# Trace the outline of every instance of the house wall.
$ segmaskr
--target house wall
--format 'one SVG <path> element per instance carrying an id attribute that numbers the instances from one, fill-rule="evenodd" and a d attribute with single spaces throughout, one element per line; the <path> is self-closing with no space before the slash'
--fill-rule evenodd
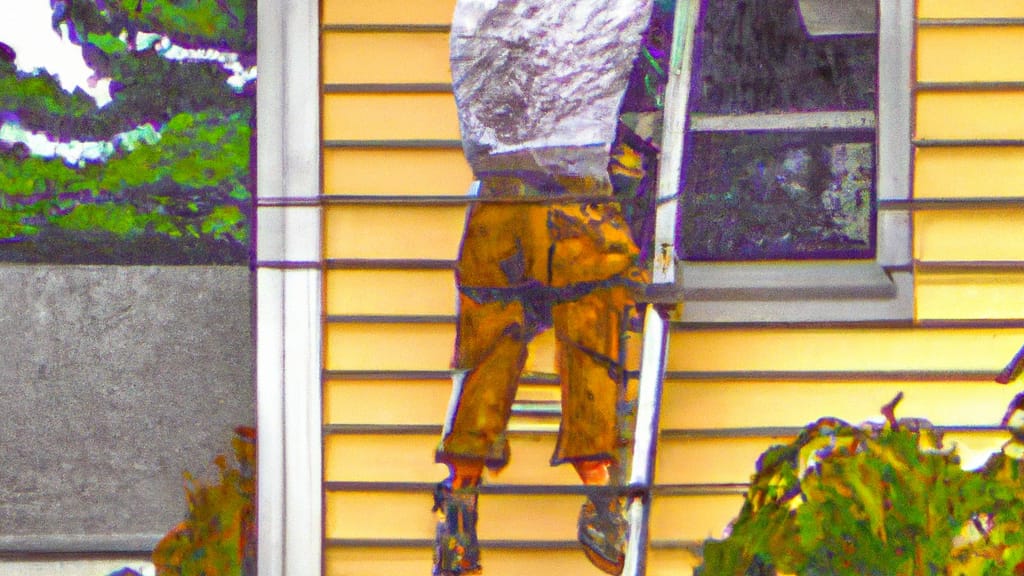
<path id="1" fill-rule="evenodd" d="M 656 479 L 660 486 L 653 510 L 650 575 L 687 573 L 695 561 L 694 546 L 707 536 L 718 535 L 738 510 L 757 456 L 771 444 L 792 439 L 800 426 L 827 414 L 855 422 L 880 417 L 879 408 L 903 390 L 899 415 L 923 417 L 948 428 L 969 463 L 999 447 L 1004 438 L 995 428 L 1018 385 L 1002 386 L 991 381 L 1024 343 L 1024 148 L 1024 24 L 963 20 L 985 18 L 1024 18 L 1024 8 L 1015 0 L 919 0 L 914 102 L 913 241 L 916 307 L 913 322 L 899 324 L 675 325 L 671 336 Z M 454 339 L 455 290 L 451 268 L 458 247 L 471 175 L 463 159 L 447 67 L 447 26 L 455 0 L 323 1 L 323 191 L 325 203 L 325 312 L 324 442 L 325 570 L 329 575 L 424 574 L 429 570 L 434 517 L 430 512 L 432 486 L 446 471 L 431 460 L 449 398 L 448 368 Z M 574 543 L 580 497 L 564 490 L 577 482 L 571 468 L 548 468 L 556 421 L 514 419 L 511 467 L 488 483 L 498 492 L 483 496 L 479 529 L 487 574 L 596 574 Z M 553 337 L 545 333 L 534 342 L 527 371 L 552 374 Z M 558 399 L 557 388 L 535 376 L 521 385 L 520 399 Z M 520 486 L 536 487 L 532 495 L 508 494 Z"/>

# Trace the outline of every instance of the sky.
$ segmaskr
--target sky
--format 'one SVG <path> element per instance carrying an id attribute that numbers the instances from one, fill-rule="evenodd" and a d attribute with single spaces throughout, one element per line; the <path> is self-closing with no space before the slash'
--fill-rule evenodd
<path id="1" fill-rule="evenodd" d="M 13 48 L 17 55 L 15 64 L 19 70 L 29 73 L 42 69 L 57 77 L 63 89 L 70 93 L 78 86 L 93 98 L 101 107 L 110 101 L 109 85 L 110 79 L 94 79 L 94 71 L 88 67 L 82 55 L 82 49 L 54 31 L 51 24 L 52 13 L 49 0 L 0 0 L 0 14 L 5 15 L 0 20 L 0 40 Z"/>

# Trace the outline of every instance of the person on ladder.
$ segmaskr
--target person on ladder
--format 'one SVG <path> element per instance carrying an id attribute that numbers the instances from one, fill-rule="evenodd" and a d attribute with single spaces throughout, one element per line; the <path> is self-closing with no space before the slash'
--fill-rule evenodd
<path id="1" fill-rule="evenodd" d="M 451 474 L 436 487 L 435 509 L 439 514 L 433 576 L 458 576 L 482 571 L 476 529 L 479 488 L 485 467 L 497 473 L 509 462 L 505 433 L 530 340 L 549 327 L 556 332 L 558 371 L 562 389 L 562 420 L 551 465 L 571 463 L 584 485 L 609 485 L 621 446 L 620 409 L 626 383 L 623 347 L 639 341 L 640 319 L 634 296 L 649 279 L 619 204 L 613 201 L 609 168 L 619 109 L 651 10 L 651 0 L 457 0 L 451 33 L 451 67 L 464 151 L 478 182 L 478 199 L 469 209 L 456 268 L 459 303 L 452 400 L 435 460 L 447 465 Z M 607 573 L 622 572 L 627 527 L 618 496 L 597 490 L 586 499 L 578 520 L 578 537 L 589 560 Z"/>

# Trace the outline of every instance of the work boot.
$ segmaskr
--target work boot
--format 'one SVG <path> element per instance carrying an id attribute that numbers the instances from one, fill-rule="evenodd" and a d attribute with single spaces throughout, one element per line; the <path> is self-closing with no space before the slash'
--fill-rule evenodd
<path id="1" fill-rule="evenodd" d="M 620 498 L 613 495 L 598 494 L 589 497 L 581 510 L 578 526 L 578 537 L 588 559 L 597 567 L 606 573 L 618 576 L 623 571 L 628 523 L 624 517 Z"/>
<path id="2" fill-rule="evenodd" d="M 452 489 L 449 480 L 437 484 L 434 495 L 434 511 L 439 512 L 434 553 L 433 576 L 458 576 L 481 573 L 480 554 L 476 531 L 477 515 L 478 487 Z"/>

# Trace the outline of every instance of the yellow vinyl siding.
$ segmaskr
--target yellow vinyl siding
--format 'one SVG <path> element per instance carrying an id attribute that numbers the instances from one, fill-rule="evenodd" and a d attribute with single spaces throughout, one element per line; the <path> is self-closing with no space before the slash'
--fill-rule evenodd
<path id="1" fill-rule="evenodd" d="M 736 330 L 732 329 L 674 332 L 668 359 L 668 370 L 739 372 L 780 371 L 816 371 L 836 372 L 920 370 L 993 370 L 997 372 L 1024 342 L 1024 328 L 992 330 L 986 329 L 873 329 L 836 327 L 824 329 L 791 329 L 783 328 Z M 812 392 L 813 383 L 806 392 Z"/>
<path id="2" fill-rule="evenodd" d="M 806 329 L 775 328 L 740 330 L 734 329 L 676 330 L 672 335 L 667 365 L 669 371 L 737 373 L 805 371 L 820 372 L 905 371 L 958 371 L 969 370 L 998 372 L 1024 342 L 1024 328 L 886 329 L 842 328 Z M 454 322 L 347 322 L 328 326 L 326 338 L 326 369 L 432 371 L 448 369 L 455 337 Z M 531 345 L 535 357 L 528 361 L 527 370 L 553 372 L 554 339 L 550 330 L 539 335 Z"/>
<path id="3" fill-rule="evenodd" d="M 825 382 L 790 379 L 731 379 L 726 377 L 683 379 L 670 373 L 664 389 L 662 424 L 668 430 L 719 430 L 797 426 L 827 414 L 855 423 L 880 418 L 879 408 L 901 391 L 906 395 L 900 410 L 906 415 L 927 413 L 930 420 L 937 426 L 988 426 L 996 424 L 1004 408 L 1019 390 L 1013 386 L 997 386 L 983 380 L 949 376 L 941 380 L 870 380 L 835 379 Z M 362 379 L 328 380 L 325 384 L 325 422 L 329 425 L 438 425 L 438 415 L 446 411 L 451 384 L 449 378 L 440 377 L 433 379 L 376 380 Z M 548 384 L 521 384 L 518 398 L 525 400 L 557 400 L 559 387 Z M 793 402 L 812 387 L 814 402 Z"/>
<path id="4" fill-rule="evenodd" d="M 411 32 L 403 33 L 339 32 L 324 34 L 323 41 L 324 56 L 322 81 L 326 84 L 447 83 L 451 82 L 447 64 L 448 34 L 443 32 Z"/>
<path id="5" fill-rule="evenodd" d="M 377 548 L 350 548 L 331 549 L 327 553 L 327 576 L 341 576 L 366 575 L 381 576 L 430 574 L 430 548 L 383 547 Z M 567 575 L 589 574 L 594 570 L 576 548 L 565 548 L 538 550 L 511 548 L 489 548 L 487 555 L 486 575 L 491 576 L 515 576 L 548 574 Z M 697 560 L 688 550 L 655 549 L 650 552 L 648 576 L 677 576 L 681 573 L 689 573 Z"/>
<path id="6" fill-rule="evenodd" d="M 918 18 L 952 19 L 959 18 L 1024 18 L 1024 4 L 1017 0 L 918 0 Z"/>
<path id="7" fill-rule="evenodd" d="M 1024 131 L 1024 91 L 991 91 L 969 92 L 937 90 L 919 93 L 917 100 L 917 137 L 923 139 L 1009 139 L 1020 138 Z"/>
<path id="8" fill-rule="evenodd" d="M 324 138 L 328 140 L 457 140 L 460 136 L 454 100 L 450 94 L 420 93 L 371 93 L 353 94 L 325 94 L 324 101 Z"/>
<path id="9" fill-rule="evenodd" d="M 327 517 L 326 532 L 328 538 L 345 539 L 360 538 L 414 540 L 432 538 L 434 533 L 434 518 L 422 509 L 431 505 L 430 494 L 383 491 L 328 493 L 326 500 Z M 482 540 L 527 541 L 575 541 L 581 496 L 574 494 L 517 495 L 486 494 L 481 501 L 478 534 Z M 708 496 L 667 495 L 656 498 L 652 508 L 651 535 L 653 539 L 680 538 L 687 540 L 702 539 L 710 534 L 702 526 L 725 526 L 742 504 L 742 495 L 736 494 Z M 721 527 L 711 533 L 721 534 Z"/>
<path id="10" fill-rule="evenodd" d="M 922 82 L 1011 81 L 1024 77 L 1024 25 L 1011 27 L 927 28 L 921 30 L 918 37 L 918 80 Z"/>
<path id="11" fill-rule="evenodd" d="M 381 206 L 365 205 L 338 205 L 328 207 L 325 212 L 325 257 L 330 258 L 454 260 L 457 254 L 465 212 L 465 206 Z"/>
<path id="12" fill-rule="evenodd" d="M 355 321 L 328 325 L 325 338 L 325 365 L 328 370 L 436 371 L 449 369 L 455 338 L 455 323 L 422 322 L 368 323 Z M 526 364 L 526 371 L 554 373 L 553 357 L 554 343 L 553 333 L 548 331 L 539 335 L 531 344 L 531 355 Z"/>
<path id="13" fill-rule="evenodd" d="M 322 5 L 322 22 L 327 25 L 392 25 L 399 24 L 428 25 L 449 24 L 456 0 L 377 0 L 360 2 L 351 0 L 323 0 Z"/>
<path id="14" fill-rule="evenodd" d="M 464 158 L 461 148 L 443 149 L 331 149 L 324 151 L 324 193 L 328 195 L 369 196 L 463 196 L 472 182 L 472 174 Z"/>
<path id="15" fill-rule="evenodd" d="M 917 259 L 923 261 L 1019 261 L 1024 259 L 1024 208 L 974 208 L 957 210 L 925 211 L 917 213 L 914 220 L 915 233 L 914 254 Z"/>
<path id="16" fill-rule="evenodd" d="M 329 438 L 326 453 L 329 457 L 325 464 L 325 479 L 329 481 L 416 482 L 433 483 L 445 475 L 445 467 L 434 464 L 432 458 L 424 458 L 423 454 L 431 455 L 439 442 L 438 433 L 430 432 L 397 436 L 381 434 L 355 434 Z M 511 465 L 492 481 L 506 485 L 527 485 L 548 484 L 558 486 L 567 486 L 579 484 L 575 474 L 569 466 L 551 467 L 549 463 L 554 448 L 555 438 L 554 433 L 513 433 L 510 442 L 515 465 Z"/>
<path id="17" fill-rule="evenodd" d="M 956 272 L 952 273 L 919 273 L 917 281 L 917 317 L 922 320 L 949 319 L 1024 319 L 1024 271 L 1009 271 L 997 273 Z"/>
<path id="18" fill-rule="evenodd" d="M 949 147 L 945 148 L 921 148 L 916 151 L 914 197 L 920 199 L 949 198 L 1007 198 L 1020 197 L 1024 192 L 1021 185 L 1024 180 L 1024 147 Z"/>
<path id="19" fill-rule="evenodd" d="M 362 432 L 328 437 L 326 441 L 325 481 L 333 482 L 436 482 L 438 474 L 445 474 L 443 469 L 421 454 L 431 454 L 439 441 L 436 433 L 411 433 L 400 435 Z M 752 435 L 748 437 L 730 438 L 699 436 L 697 431 L 691 431 L 691 436 L 668 435 L 659 441 L 660 463 L 657 473 L 658 482 L 669 485 L 722 483 L 727 484 L 746 483 L 753 472 L 757 456 L 774 444 L 791 441 L 795 435 Z M 554 450 L 556 432 L 520 432 L 512 430 L 510 434 L 511 453 L 515 463 L 491 480 L 505 485 L 533 485 L 576 486 L 579 482 L 571 467 L 550 467 L 549 462 Z M 688 466 L 687 462 L 717 461 L 716 466 Z"/>
<path id="20" fill-rule="evenodd" d="M 671 338 L 656 481 L 691 492 L 657 492 L 652 518 L 654 543 L 648 575 L 688 574 L 696 559 L 685 547 L 722 531 L 736 512 L 758 455 L 772 443 L 789 441 L 798 428 L 826 414 L 854 422 L 879 419 L 879 408 L 901 391 L 906 395 L 897 415 L 923 417 L 956 431 L 947 434 L 971 464 L 1003 442 L 1004 435 L 991 431 L 1019 386 L 1003 387 L 991 381 L 1024 342 L 1024 207 L 1024 132 L 1024 88 L 972 84 L 980 82 L 1024 82 L 1024 26 L 938 26 L 918 27 L 913 198 L 929 202 L 913 209 L 915 321 L 899 327 L 830 326 L 674 328 Z M 337 86 L 324 96 L 324 194 L 334 198 L 325 211 L 324 254 L 330 264 L 325 280 L 324 467 L 327 539 L 325 573 L 334 576 L 409 576 L 428 573 L 434 524 L 429 487 L 445 473 L 432 459 L 450 394 L 449 366 L 454 342 L 455 287 L 450 264 L 457 255 L 466 205 L 441 198 L 464 195 L 472 177 L 457 143 L 458 127 L 448 83 L 444 33 L 455 0 L 324 1 L 324 84 Z M 558 493 L 578 484 L 570 467 L 548 467 L 558 421 L 514 416 L 511 428 L 512 465 L 488 483 L 497 491 L 481 497 L 481 534 L 486 575 L 597 574 L 573 543 L 581 495 Z M 920 19 L 1024 18 L 1024 3 L 1017 0 L 918 0 Z M 552 334 L 546 332 L 532 345 L 528 372 L 550 376 L 554 371 Z M 531 380 L 521 386 L 519 400 L 556 400 L 559 387 Z M 549 494 L 502 494 L 501 489 L 527 486 L 551 488 Z"/>
<path id="21" fill-rule="evenodd" d="M 742 381 L 714 378 L 687 381 L 670 379 L 664 387 L 662 425 L 667 429 L 723 430 L 749 428 L 769 428 L 802 425 L 825 415 L 833 416 L 854 423 L 870 420 L 881 421 L 879 408 L 901 391 L 905 394 L 899 413 L 907 416 L 925 414 L 936 426 L 990 426 L 996 424 L 1006 406 L 1017 391 L 1014 387 L 997 386 L 985 381 L 950 378 L 943 380 L 849 380 L 837 379 L 824 382 L 802 380 L 756 379 Z M 793 401 L 805 397 L 811 401 Z"/>
<path id="22" fill-rule="evenodd" d="M 456 292 L 452 270 L 357 270 L 331 270 L 326 275 L 326 313 L 332 315 L 455 315 Z M 381 283 L 387 286 L 387 290 L 380 290 Z"/>
<path id="23" fill-rule="evenodd" d="M 327 424 L 392 425 L 438 425 L 438 414 L 445 414 L 451 387 L 451 379 L 443 377 L 434 379 L 422 378 L 384 381 L 354 378 L 342 380 L 329 380 L 325 383 L 324 420 Z M 533 384 L 525 383 L 520 385 L 517 398 L 526 401 L 557 400 L 559 396 L 558 387 L 548 384 Z M 400 397 L 402 401 L 396 402 L 395 397 Z"/>

